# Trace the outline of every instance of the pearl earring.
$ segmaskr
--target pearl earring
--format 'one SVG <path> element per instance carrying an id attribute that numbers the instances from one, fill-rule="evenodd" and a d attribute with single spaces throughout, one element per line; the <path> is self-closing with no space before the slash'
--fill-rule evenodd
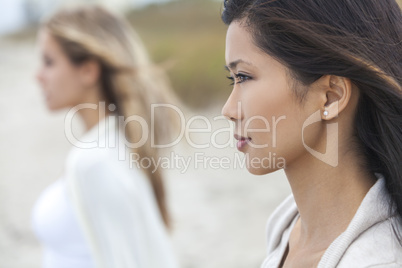
<path id="1" fill-rule="evenodd" d="M 323 113 L 323 114 L 325 117 L 328 116 L 329 112 L 325 110 Z"/>

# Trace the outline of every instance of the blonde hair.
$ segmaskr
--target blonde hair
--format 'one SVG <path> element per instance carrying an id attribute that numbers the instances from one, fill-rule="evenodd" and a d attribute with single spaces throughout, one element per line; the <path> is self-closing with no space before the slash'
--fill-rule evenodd
<path id="1" fill-rule="evenodd" d="M 170 89 L 163 71 L 152 64 L 142 43 L 140 38 L 124 19 L 115 15 L 101 7 L 87 6 L 72 7 L 59 11 L 43 22 L 42 26 L 50 35 L 56 39 L 73 64 L 79 64 L 91 59 L 97 61 L 101 66 L 100 85 L 107 105 L 112 103 L 116 105 L 116 112 L 125 119 L 133 115 L 137 115 L 146 120 L 151 134 L 151 104 L 158 103 L 176 103 L 176 100 Z M 162 181 L 162 172 L 151 163 L 150 167 L 144 170 L 150 180 L 160 212 L 166 226 L 169 227 L 169 218 L 165 200 L 165 193 Z M 155 114 L 153 118 L 155 119 L 153 132 L 155 144 L 160 144 L 162 136 L 167 134 L 173 115 L 165 112 L 163 118 Z M 156 148 L 152 148 L 149 137 L 145 144 L 139 148 L 131 149 L 144 158 L 155 159 L 160 155 Z M 127 123 L 126 136 L 128 141 L 134 143 L 141 139 L 142 129 Z"/>

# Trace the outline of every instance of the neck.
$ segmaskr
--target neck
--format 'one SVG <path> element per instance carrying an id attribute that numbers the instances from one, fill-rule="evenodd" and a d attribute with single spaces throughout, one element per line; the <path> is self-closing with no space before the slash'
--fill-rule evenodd
<path id="1" fill-rule="evenodd" d="M 105 102 L 105 98 L 103 94 L 100 86 L 98 84 L 88 87 L 85 92 L 86 92 L 82 97 L 81 103 L 90 104 L 95 104 L 97 109 L 87 108 L 79 109 L 78 112 L 80 116 L 84 122 L 85 128 L 85 132 L 89 131 L 92 128 L 101 120 L 106 117 L 109 113 L 107 106 Z M 103 101 L 104 105 L 100 103 Z"/>
<path id="2" fill-rule="evenodd" d="M 83 121 L 84 121 L 85 129 L 86 132 L 90 130 L 92 128 L 97 124 L 99 123 L 99 121 L 103 119 L 107 115 L 106 112 L 99 111 L 99 105 L 97 109 L 83 109 L 79 110 L 79 113 Z"/>
<path id="3" fill-rule="evenodd" d="M 307 155 L 301 159 L 298 163 L 294 163 L 286 168 L 285 172 L 290 184 L 300 215 L 299 235 L 298 243 L 303 246 L 314 245 L 321 245 L 324 249 L 328 247 L 330 243 L 346 229 L 371 186 L 375 183 L 375 176 L 363 170 L 357 162 L 358 157 L 346 153 L 340 154 L 338 166 L 332 167 L 316 159 L 311 155 Z"/>

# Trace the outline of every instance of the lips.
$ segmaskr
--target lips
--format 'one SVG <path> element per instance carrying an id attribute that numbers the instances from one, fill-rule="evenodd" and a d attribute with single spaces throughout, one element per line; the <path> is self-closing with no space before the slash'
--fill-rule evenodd
<path id="1" fill-rule="evenodd" d="M 234 137 L 237 141 L 238 139 L 237 145 L 237 149 L 240 150 L 246 145 L 247 145 L 248 142 L 251 141 L 251 138 L 247 137 L 248 138 L 235 134 Z"/>

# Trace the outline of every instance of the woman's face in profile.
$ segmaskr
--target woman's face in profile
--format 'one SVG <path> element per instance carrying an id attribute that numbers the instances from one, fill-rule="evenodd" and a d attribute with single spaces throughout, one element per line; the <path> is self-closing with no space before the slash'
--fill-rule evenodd
<path id="1" fill-rule="evenodd" d="M 42 29 L 38 35 L 38 41 L 41 58 L 41 65 L 37 73 L 36 77 L 42 89 L 46 99 L 47 107 L 51 110 L 56 110 L 65 108 L 69 108 L 81 103 L 84 91 L 83 85 L 80 80 L 80 68 L 72 64 L 55 38 L 50 35 L 46 30 Z"/>
<path id="2" fill-rule="evenodd" d="M 284 168 L 296 159 L 301 157 L 306 153 L 302 141 L 302 126 L 306 118 L 315 111 L 309 105 L 309 92 L 306 97 L 306 103 L 301 106 L 292 89 L 292 84 L 287 70 L 284 65 L 280 63 L 254 45 L 251 34 L 239 22 L 235 21 L 230 24 L 227 32 L 226 45 L 226 64 L 234 81 L 233 90 L 222 110 L 223 115 L 235 122 L 234 137 L 238 140 L 237 148 L 248 156 L 248 170 L 254 174 L 266 174 Z M 304 130 L 304 140 L 308 143 L 313 143 L 318 134 L 318 130 L 313 126 Z"/>

